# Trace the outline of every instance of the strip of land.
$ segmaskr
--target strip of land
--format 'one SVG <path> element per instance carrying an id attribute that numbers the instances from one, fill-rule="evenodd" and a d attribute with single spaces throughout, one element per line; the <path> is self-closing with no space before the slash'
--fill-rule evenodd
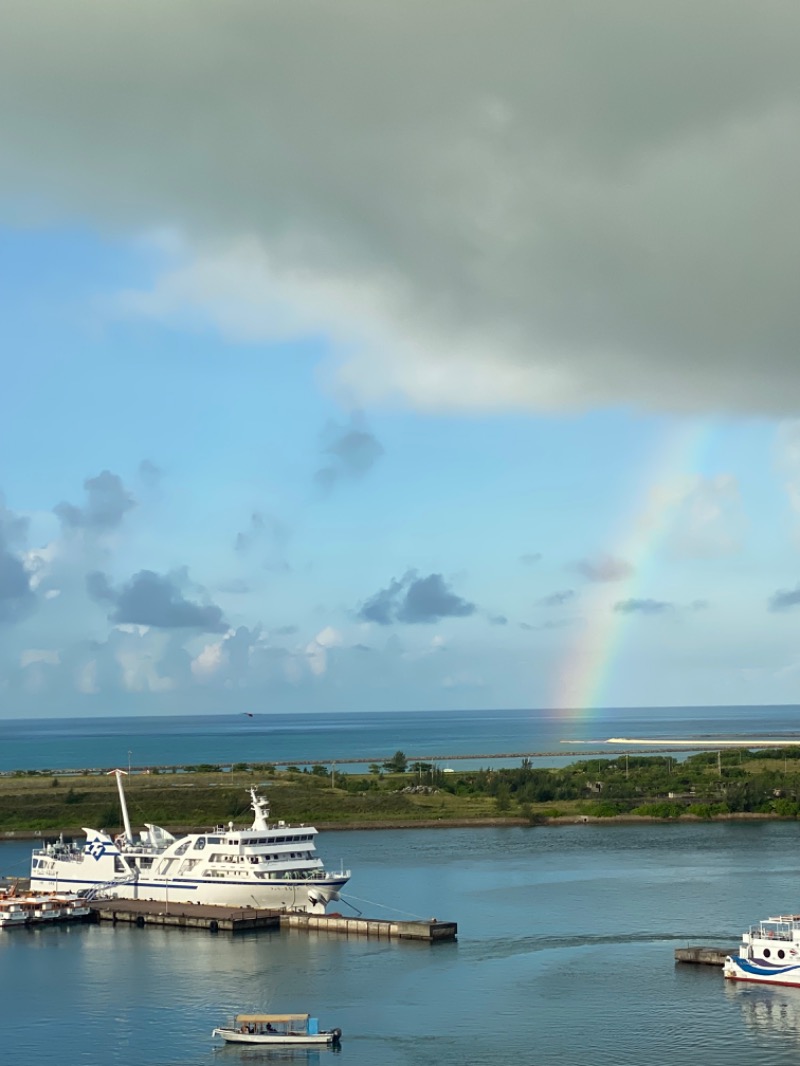
<path id="1" fill-rule="evenodd" d="M 752 738 L 744 739 L 702 739 L 690 738 L 686 739 L 674 738 L 659 740 L 621 737 L 623 738 L 609 738 L 607 744 L 626 745 L 634 745 L 643 750 L 647 750 L 648 745 L 651 749 L 660 751 L 669 750 L 669 746 L 673 746 L 673 750 L 680 750 L 685 747 L 694 750 L 715 750 L 723 748 L 757 749 L 774 748 L 784 748 L 800 744 L 800 737 L 796 739 Z"/>
<path id="2" fill-rule="evenodd" d="M 334 764 L 280 769 L 273 764 L 251 763 L 218 766 L 156 767 L 132 774 L 125 785 L 131 821 L 138 828 L 150 821 L 173 831 L 201 830 L 230 822 L 247 825 L 251 819 L 249 789 L 254 785 L 268 794 L 274 819 L 333 828 L 372 828 L 510 824 L 556 824 L 566 821 L 763 817 L 792 818 L 800 816 L 800 746 L 797 741 L 737 742 L 724 746 L 717 740 L 708 751 L 679 749 L 681 759 L 662 749 L 657 755 L 634 751 L 605 752 L 596 758 L 584 749 L 578 761 L 555 767 L 536 766 L 530 756 L 522 756 L 518 766 L 480 769 L 439 767 L 432 762 L 410 761 L 401 751 L 364 771 L 341 772 Z M 103 769 L 70 774 L 47 771 L 20 771 L 0 777 L 0 834 L 81 835 L 83 826 L 119 832 L 121 820 L 115 779 Z M 697 739 L 686 739 L 696 749 Z"/>

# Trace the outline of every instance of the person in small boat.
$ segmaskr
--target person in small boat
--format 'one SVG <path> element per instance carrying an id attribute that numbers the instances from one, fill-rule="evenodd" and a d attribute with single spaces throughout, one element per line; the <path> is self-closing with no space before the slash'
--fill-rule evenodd
<path id="1" fill-rule="evenodd" d="M 277 1030 L 273 1027 L 271 1023 L 267 1023 L 265 1031 L 269 1033 L 275 1033 Z"/>

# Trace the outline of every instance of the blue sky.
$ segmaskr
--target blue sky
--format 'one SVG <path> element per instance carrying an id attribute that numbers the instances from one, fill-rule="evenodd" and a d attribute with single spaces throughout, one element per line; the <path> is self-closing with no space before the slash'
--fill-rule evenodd
<path id="1" fill-rule="evenodd" d="M 569 708 L 796 702 L 800 605 L 800 406 L 797 209 L 800 16 L 777 3 L 735 12 L 722 2 L 641 17 L 638 3 L 519 5 L 392 5 L 259 3 L 52 7 L 38 1 L 10 5 L 0 71 L 0 716 L 512 707 Z"/>

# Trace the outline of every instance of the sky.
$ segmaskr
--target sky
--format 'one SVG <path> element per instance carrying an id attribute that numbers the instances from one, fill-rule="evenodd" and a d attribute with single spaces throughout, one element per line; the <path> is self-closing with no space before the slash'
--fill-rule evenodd
<path id="1" fill-rule="evenodd" d="M 135 4 L 6 0 L 0 48 L 0 717 L 431 710 L 515 707 L 591 715 L 601 708 L 797 703 L 800 677 L 800 137 L 800 7 L 783 2 L 644 5 L 639 1 L 309 0 L 140 0 Z"/>

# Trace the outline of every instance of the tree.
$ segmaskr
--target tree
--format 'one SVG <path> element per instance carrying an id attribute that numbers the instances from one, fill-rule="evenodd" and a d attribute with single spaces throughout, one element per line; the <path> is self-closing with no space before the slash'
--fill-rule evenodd
<path id="1" fill-rule="evenodd" d="M 406 773 L 408 762 L 407 758 L 403 752 L 398 750 L 390 759 L 383 763 L 383 767 L 387 772 L 398 773 Z"/>
<path id="2" fill-rule="evenodd" d="M 504 813 L 508 811 L 511 805 L 511 795 L 509 785 L 504 781 L 498 785 L 496 796 L 496 808 L 499 813 Z"/>

